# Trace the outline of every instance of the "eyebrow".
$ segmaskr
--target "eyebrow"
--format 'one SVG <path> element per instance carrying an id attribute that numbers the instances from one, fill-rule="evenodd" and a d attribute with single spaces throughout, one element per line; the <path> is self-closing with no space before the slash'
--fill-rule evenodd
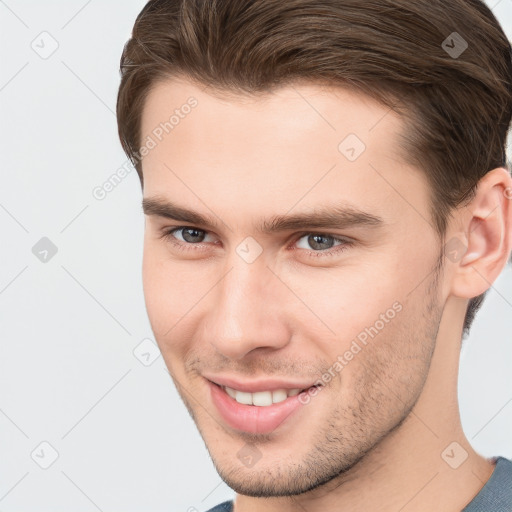
<path id="1" fill-rule="evenodd" d="M 382 218 L 361 210 L 351 205 L 338 205 L 340 206 L 318 208 L 311 212 L 306 212 L 289 215 L 276 215 L 268 219 L 263 220 L 256 228 L 259 233 L 268 234 L 291 230 L 295 230 L 315 228 L 343 229 L 348 227 L 359 226 L 375 228 L 382 226 L 385 222 Z M 142 199 L 142 208 L 145 215 L 152 216 L 158 216 L 199 226 L 204 226 L 214 230 L 219 225 L 212 216 L 204 215 L 177 205 L 167 200 L 157 197 L 150 197 Z"/>

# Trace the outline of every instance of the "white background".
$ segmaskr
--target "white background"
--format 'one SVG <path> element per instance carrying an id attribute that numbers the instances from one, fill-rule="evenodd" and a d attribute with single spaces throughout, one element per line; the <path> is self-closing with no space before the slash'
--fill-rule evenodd
<path id="1" fill-rule="evenodd" d="M 142 364 L 132 351 L 146 338 L 153 339 L 144 304 L 141 277 L 143 225 L 140 184 L 134 170 L 101 202 L 91 193 L 127 161 L 117 137 L 115 103 L 119 80 L 119 57 L 144 1 L 14 1 L 0 2 L 1 65 L 0 70 L 1 142 L 0 226 L 2 237 L 0 256 L 0 511 L 44 512 L 145 511 L 202 511 L 235 495 L 216 473 L 195 426 L 175 390 L 160 355 L 149 367 Z M 464 430 L 476 449 L 485 455 L 512 456 L 512 388 L 511 384 L 512 270 L 509 264 L 489 293 L 462 351 L 460 378 L 460 398 Z M 512 0 L 493 1 L 494 11 L 512 38 Z M 45 263 L 36 258 L 31 248 L 43 237 L 49 238 L 59 251 Z M 44 37 L 46 50 L 57 40 L 59 48 L 45 60 L 31 48 Z M 39 443 L 48 442 L 59 456 L 46 470 L 40 465 L 51 462 L 52 448 Z"/>

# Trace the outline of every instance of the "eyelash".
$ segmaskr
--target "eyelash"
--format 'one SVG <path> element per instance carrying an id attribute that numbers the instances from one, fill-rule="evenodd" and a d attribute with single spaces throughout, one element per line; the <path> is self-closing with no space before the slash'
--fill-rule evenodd
<path id="1" fill-rule="evenodd" d="M 295 238 L 293 244 L 297 243 L 302 238 L 306 235 L 312 235 L 323 236 L 331 239 L 337 242 L 343 242 L 339 245 L 325 250 L 317 250 L 319 251 L 300 249 L 307 252 L 309 257 L 313 258 L 334 256 L 340 253 L 354 245 L 354 242 L 341 237 L 337 237 L 328 233 L 314 232 L 302 232 L 297 234 L 297 238 Z M 173 235 L 174 232 L 185 229 L 194 229 L 209 235 L 209 232 L 192 226 L 176 226 L 163 231 L 162 238 L 168 241 L 180 251 L 187 252 L 194 249 L 190 246 L 199 245 L 203 242 L 195 243 L 189 243 L 178 241 Z"/>

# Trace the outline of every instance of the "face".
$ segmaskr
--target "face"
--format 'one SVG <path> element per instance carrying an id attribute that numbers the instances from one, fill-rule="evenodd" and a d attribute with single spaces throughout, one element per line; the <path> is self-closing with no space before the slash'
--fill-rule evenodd
<path id="1" fill-rule="evenodd" d="M 182 400 L 197 425 L 219 474 L 234 491 L 251 496 L 289 496 L 311 490 L 338 477 L 366 456 L 404 420 L 422 393 L 442 313 L 434 269 L 441 249 L 430 220 L 428 186 L 421 171 L 405 164 L 397 151 L 402 121 L 379 103 L 350 91 L 310 84 L 283 87 L 265 96 L 224 98 L 205 91 L 182 79 L 159 83 L 148 96 L 142 119 L 142 142 L 152 139 L 143 161 L 145 217 L 143 280 L 147 311 L 157 343 Z M 172 127 L 162 132 L 162 125 L 175 113 Z M 233 399 L 218 383 L 236 389 Z M 250 399 L 262 405 L 238 404 Z"/>

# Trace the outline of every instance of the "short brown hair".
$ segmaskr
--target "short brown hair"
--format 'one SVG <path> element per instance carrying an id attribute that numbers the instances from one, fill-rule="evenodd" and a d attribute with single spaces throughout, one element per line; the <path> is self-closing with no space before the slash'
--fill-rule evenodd
<path id="1" fill-rule="evenodd" d="M 149 91 L 158 81 L 180 76 L 221 93 L 254 95 L 300 81 L 333 84 L 369 95 L 400 114 L 408 124 L 400 142 L 404 160 L 425 171 L 430 187 L 431 216 L 437 234 L 443 243 L 449 215 L 453 209 L 466 204 L 474 198 L 477 183 L 487 172 L 497 167 L 506 167 L 506 138 L 512 114 L 512 52 L 510 43 L 490 9 L 480 0 L 285 0 L 150 0 L 137 17 L 131 37 L 124 46 L 120 64 L 121 80 L 117 100 L 118 131 L 122 147 L 134 165 L 143 187 L 141 158 L 139 154 L 142 109 Z M 486 293 L 469 300 L 463 328 L 466 335 Z"/>

